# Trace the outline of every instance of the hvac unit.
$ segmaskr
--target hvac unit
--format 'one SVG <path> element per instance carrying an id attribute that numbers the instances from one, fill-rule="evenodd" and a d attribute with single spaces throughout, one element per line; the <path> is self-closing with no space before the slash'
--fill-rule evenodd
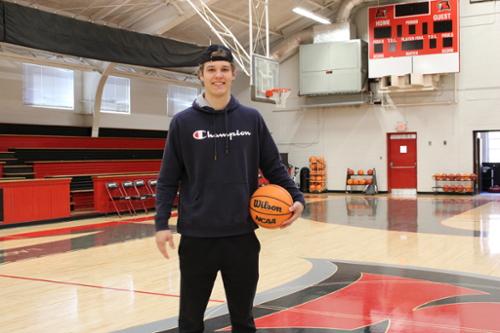
<path id="1" fill-rule="evenodd" d="M 364 90 L 365 83 L 367 76 L 367 43 L 361 40 L 357 40 L 340 41 L 301 45 L 299 53 L 300 71 L 300 95 L 307 95 L 311 96 L 335 94 L 350 93 L 358 93 Z"/>

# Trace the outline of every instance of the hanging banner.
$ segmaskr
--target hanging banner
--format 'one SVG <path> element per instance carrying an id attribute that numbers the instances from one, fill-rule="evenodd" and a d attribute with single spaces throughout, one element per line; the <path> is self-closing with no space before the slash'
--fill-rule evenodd
<path id="1" fill-rule="evenodd" d="M 204 47 L 155 36 L 100 25 L 42 11 L 8 2 L 0 1 L 0 41 L 12 44 L 59 53 L 100 60 L 149 67 L 184 67 L 197 66 Z"/>

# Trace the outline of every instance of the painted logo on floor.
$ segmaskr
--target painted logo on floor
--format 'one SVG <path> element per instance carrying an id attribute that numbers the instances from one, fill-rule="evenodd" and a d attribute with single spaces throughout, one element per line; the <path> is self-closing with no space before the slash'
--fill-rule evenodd
<path id="1" fill-rule="evenodd" d="M 339 267 L 337 272 L 320 283 L 297 292 L 254 307 L 255 321 L 259 333 L 275 333 L 294 332 L 323 333 L 360 332 L 383 333 L 410 332 L 417 333 L 484 332 L 496 332 L 500 330 L 500 280 L 422 270 L 332 262 Z M 230 331 L 228 314 L 205 321 L 207 331 Z M 170 333 L 176 330 L 163 331 Z"/>

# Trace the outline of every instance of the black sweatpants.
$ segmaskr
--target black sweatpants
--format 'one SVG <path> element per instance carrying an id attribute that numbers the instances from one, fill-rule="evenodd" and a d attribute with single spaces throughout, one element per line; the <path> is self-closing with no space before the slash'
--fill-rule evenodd
<path id="1" fill-rule="evenodd" d="M 239 333 L 256 332 L 252 310 L 259 274 L 258 267 L 260 244 L 254 232 L 246 235 L 216 238 L 201 238 L 182 236 L 180 242 L 178 250 L 179 254 L 181 278 L 181 291 L 179 321 L 179 333 L 202 333 L 204 329 L 203 318 L 218 271 L 220 271 L 223 281 L 231 320 L 232 332 Z"/>

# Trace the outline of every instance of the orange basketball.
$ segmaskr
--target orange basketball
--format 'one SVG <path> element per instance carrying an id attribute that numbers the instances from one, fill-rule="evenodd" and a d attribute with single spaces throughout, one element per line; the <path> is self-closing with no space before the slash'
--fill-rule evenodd
<path id="1" fill-rule="evenodd" d="M 289 192 L 282 187 L 274 184 L 270 184 L 258 188 L 253 194 L 250 201 L 250 214 L 254 222 L 258 225 L 265 228 L 276 228 L 280 227 L 282 223 L 290 218 L 293 214 L 289 211 L 289 207 L 293 205 L 293 200 Z"/>

